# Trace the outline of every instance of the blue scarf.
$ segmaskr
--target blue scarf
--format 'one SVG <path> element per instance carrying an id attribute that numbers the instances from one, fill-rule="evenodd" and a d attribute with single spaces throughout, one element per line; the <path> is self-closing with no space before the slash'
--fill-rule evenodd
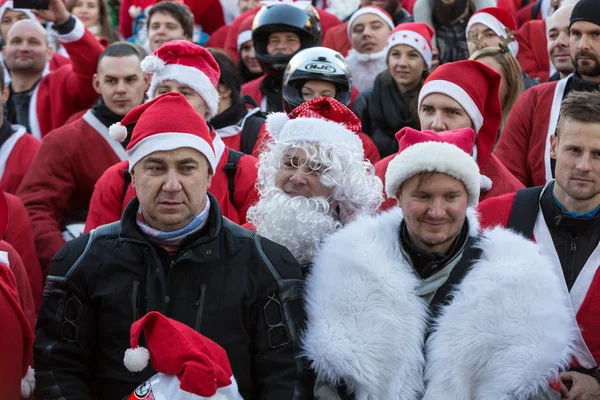
<path id="1" fill-rule="evenodd" d="M 596 215 L 600 210 L 600 206 L 596 207 L 596 208 L 586 213 L 578 213 L 570 212 L 566 211 L 562 204 L 557 200 L 554 194 L 554 190 L 555 181 L 552 186 L 551 191 L 552 197 L 555 203 L 559 208 L 563 214 L 577 219 L 589 219 L 595 217 Z"/>
<path id="2" fill-rule="evenodd" d="M 206 225 L 210 209 L 210 200 L 207 195 L 204 209 L 189 222 L 189 224 L 184 227 L 174 231 L 164 232 L 151 227 L 145 223 L 140 205 L 136 215 L 136 222 L 141 231 L 149 237 L 152 242 L 160 246 L 174 247 L 175 248 L 179 246 L 185 239 L 189 235 L 199 231 Z"/>

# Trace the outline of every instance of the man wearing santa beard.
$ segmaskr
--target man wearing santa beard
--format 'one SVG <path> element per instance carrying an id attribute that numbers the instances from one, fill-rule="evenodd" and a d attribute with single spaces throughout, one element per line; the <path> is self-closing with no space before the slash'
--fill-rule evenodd
<path id="1" fill-rule="evenodd" d="M 248 219 L 258 234 L 288 248 L 303 267 L 309 266 L 316 252 L 325 238 L 358 216 L 375 214 L 382 200 L 382 183 L 374 174 L 374 167 L 365 160 L 361 142 L 358 135 L 361 131 L 361 121 L 348 109 L 333 98 L 320 97 L 306 102 L 287 115 L 283 113 L 271 114 L 267 121 L 267 128 L 272 139 L 260 156 L 257 186 L 261 200 L 248 211 Z"/>

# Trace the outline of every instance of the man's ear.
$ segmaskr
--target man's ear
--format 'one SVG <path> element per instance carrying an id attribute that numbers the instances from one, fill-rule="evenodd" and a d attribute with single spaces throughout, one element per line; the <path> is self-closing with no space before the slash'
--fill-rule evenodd
<path id="1" fill-rule="evenodd" d="M 97 94 L 101 95 L 100 86 L 99 77 L 97 73 L 96 72 L 93 76 L 93 81 L 92 79 L 93 85 L 93 87 Z"/>
<path id="2" fill-rule="evenodd" d="M 131 179 L 131 184 L 134 189 L 136 189 L 136 185 L 135 172 L 135 168 L 130 171 Z"/>
<path id="3" fill-rule="evenodd" d="M 552 159 L 556 159 L 556 152 L 558 144 L 558 138 L 554 133 L 550 138 L 550 155 Z"/>

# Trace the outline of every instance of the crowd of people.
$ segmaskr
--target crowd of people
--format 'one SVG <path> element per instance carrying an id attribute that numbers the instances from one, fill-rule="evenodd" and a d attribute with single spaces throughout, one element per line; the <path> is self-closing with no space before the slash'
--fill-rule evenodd
<path id="1" fill-rule="evenodd" d="M 0 0 L 1 61 L 0 89 L 0 400 L 143 399 L 494 400 L 600 400 L 600 0 L 66 0 L 50 0 L 47 9 L 25 9 L 10 0 Z"/>

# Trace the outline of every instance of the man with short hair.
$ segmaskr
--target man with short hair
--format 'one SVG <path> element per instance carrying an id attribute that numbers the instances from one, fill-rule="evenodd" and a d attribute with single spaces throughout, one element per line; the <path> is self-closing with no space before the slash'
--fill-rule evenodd
<path id="1" fill-rule="evenodd" d="M 600 91 L 600 40 L 597 39 L 600 34 L 600 3 L 596 0 L 580 0 L 573 9 L 570 19 L 570 53 L 576 71 L 565 79 L 540 85 L 523 93 L 513 107 L 497 146 L 496 151 L 497 156 L 513 175 L 527 187 L 543 185 L 554 177 L 554 163 L 550 156 L 550 139 L 555 133 L 560 116 L 560 103 L 572 91 Z"/>
<path id="2" fill-rule="evenodd" d="M 143 103 L 148 81 L 140 67 L 140 61 L 144 58 L 133 45 L 126 43 L 115 43 L 107 48 L 100 56 L 93 84 L 99 98 L 91 109 L 73 122 L 54 130 L 44 138 L 40 149 L 25 176 L 17 195 L 22 199 L 31 217 L 36 241 L 36 247 L 43 269 L 46 273 L 52 259 L 66 240 L 79 236 L 82 232 L 95 183 L 110 166 L 126 159 L 125 146 L 109 136 L 108 130 L 111 125 L 117 123 L 133 108 Z"/>
<path id="3" fill-rule="evenodd" d="M 260 199 L 249 211 L 248 218 L 258 234 L 285 246 L 295 257 L 307 272 L 315 254 L 328 236 L 361 215 L 372 215 L 377 211 L 381 202 L 382 183 L 374 174 L 371 164 L 365 160 L 362 142 L 359 137 L 361 130 L 360 120 L 347 108 L 332 98 L 322 97 L 310 100 L 296 108 L 287 117 L 284 113 L 272 114 L 267 119 L 271 140 L 260 155 L 259 176 L 257 183 Z"/>
<path id="4" fill-rule="evenodd" d="M 312 386 L 300 355 L 298 340 L 305 316 L 302 306 L 302 273 L 292 255 L 283 247 L 251 233 L 223 217 L 215 197 L 207 193 L 217 166 L 217 158 L 208 126 L 181 93 L 167 93 L 131 110 L 122 121 L 122 126 L 111 127 L 111 136 L 126 136 L 126 127 L 135 124 L 127 150 L 130 171 L 137 196 L 127 207 L 119 222 L 101 227 L 66 244 L 55 258 L 49 274 L 34 347 L 37 382 L 36 398 L 93 399 L 121 399 L 154 374 L 152 368 L 140 366 L 132 373 L 123 366 L 123 356 L 129 345 L 129 326 L 150 311 L 157 311 L 191 327 L 219 344 L 226 350 L 242 398 L 311 399 Z"/>
<path id="5" fill-rule="evenodd" d="M 343 383 L 357 398 L 423 400 L 456 399 L 541 399 L 550 394 L 549 382 L 570 359 L 576 332 L 575 322 L 570 320 L 567 294 L 560 291 L 562 283 L 558 271 L 541 255 L 538 246 L 513 232 L 499 228 L 478 233 L 479 223 L 474 209 L 478 203 L 481 177 L 477 164 L 470 153 L 475 143 L 475 133 L 469 128 L 440 133 L 405 128 L 399 132 L 400 152 L 389 165 L 386 178 L 386 193 L 397 201 L 397 208 L 378 215 L 362 217 L 329 237 L 316 257 L 306 282 L 307 326 L 302 345 L 316 373 L 317 381 L 335 386 Z"/>
<path id="6" fill-rule="evenodd" d="M 569 28 L 569 22 L 574 5 L 567 5 L 559 8 L 546 20 L 547 30 L 547 51 L 554 73 L 549 77 L 549 81 L 557 81 L 565 78 L 573 72 L 573 64 L 570 51 Z"/>
<path id="7" fill-rule="evenodd" d="M 220 73 L 219 66 L 214 58 L 205 48 L 187 41 L 175 40 L 164 44 L 152 56 L 148 56 L 142 63 L 142 70 L 153 75 L 147 95 L 151 99 L 170 92 L 180 92 L 205 121 L 218 113 L 219 94 L 217 89 Z M 258 197 L 255 186 L 257 171 L 257 158 L 229 149 L 209 124 L 218 164 L 215 170 L 210 192 L 216 199 L 225 217 L 236 223 L 242 224 L 246 222 L 246 215 L 249 207 L 255 203 Z M 126 160 L 111 166 L 98 181 L 90 202 L 89 213 L 86 222 L 86 232 L 101 225 L 117 221 L 128 204 L 135 196 L 135 191 L 131 183 L 128 161 Z"/>
<path id="8" fill-rule="evenodd" d="M 147 26 L 148 46 L 151 52 L 155 51 L 164 43 L 171 40 L 183 39 L 191 41 L 194 34 L 194 17 L 187 6 L 171 1 L 164 1 L 150 8 L 147 19 Z"/>
<path id="9" fill-rule="evenodd" d="M 561 116 L 556 135 L 551 136 L 550 156 L 556 161 L 555 178 L 543 186 L 539 186 L 487 200 L 479 205 L 483 227 L 499 225 L 511 228 L 527 237 L 531 237 L 538 242 L 557 270 L 562 271 L 564 284 L 560 292 L 569 293 L 572 307 L 568 314 L 576 321 L 582 332 L 577 343 L 576 360 L 571 364 L 570 371 L 561 374 L 563 398 L 576 399 L 600 399 L 600 333 L 598 329 L 600 310 L 600 244 L 600 162 L 597 157 L 600 152 L 600 92 L 571 92 L 561 105 Z"/>
<path id="10" fill-rule="evenodd" d="M 54 22 L 53 28 L 57 31 L 59 40 L 71 57 L 71 66 L 61 68 L 44 76 L 44 71 L 51 52 L 45 30 L 37 21 L 23 20 L 16 22 L 10 29 L 5 39 L 6 43 L 3 49 L 4 60 L 11 75 L 10 97 L 7 105 L 9 122 L 23 125 L 29 133 L 40 139 L 50 131 L 62 125 L 73 114 L 92 105 L 97 96 L 92 83 L 92 77 L 95 72 L 98 58 L 104 49 L 93 34 L 77 19 L 70 14 L 61 0 L 50 0 L 49 10 L 38 10 L 39 15 L 45 19 Z"/>

